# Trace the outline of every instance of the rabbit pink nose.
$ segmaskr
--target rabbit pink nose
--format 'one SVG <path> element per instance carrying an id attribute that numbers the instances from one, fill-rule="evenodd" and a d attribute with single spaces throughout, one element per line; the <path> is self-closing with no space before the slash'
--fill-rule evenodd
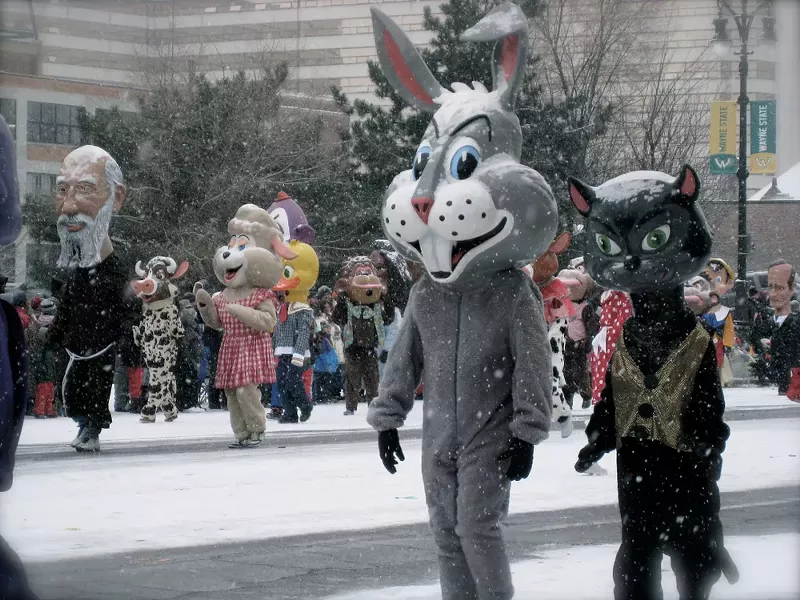
<path id="1" fill-rule="evenodd" d="M 428 197 L 414 197 L 411 201 L 413 207 L 420 219 L 427 225 L 429 216 L 434 203 L 433 199 Z"/>

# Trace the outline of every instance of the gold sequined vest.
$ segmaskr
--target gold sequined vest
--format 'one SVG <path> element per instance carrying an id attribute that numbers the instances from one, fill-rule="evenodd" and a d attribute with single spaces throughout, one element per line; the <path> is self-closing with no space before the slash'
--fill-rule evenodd
<path id="1" fill-rule="evenodd" d="M 702 325 L 698 324 L 690 334 L 671 355 L 655 375 L 645 377 L 628 352 L 624 340 L 624 335 L 620 336 L 617 349 L 612 359 L 612 381 L 617 433 L 617 448 L 621 445 L 622 437 L 633 437 L 655 440 L 677 450 L 692 450 L 682 445 L 682 414 L 692 395 L 695 377 L 710 340 L 710 336 Z"/>

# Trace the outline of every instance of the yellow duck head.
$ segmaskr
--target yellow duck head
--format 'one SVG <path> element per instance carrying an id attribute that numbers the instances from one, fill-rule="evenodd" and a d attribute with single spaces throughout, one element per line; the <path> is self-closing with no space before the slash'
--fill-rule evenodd
<path id="1" fill-rule="evenodd" d="M 274 291 L 285 291 L 287 302 L 302 302 L 307 303 L 309 291 L 316 283 L 319 272 L 319 261 L 316 253 L 311 246 L 297 240 L 291 240 L 287 246 L 298 256 L 292 259 L 283 259 L 283 274 L 277 284 L 273 287 Z"/>

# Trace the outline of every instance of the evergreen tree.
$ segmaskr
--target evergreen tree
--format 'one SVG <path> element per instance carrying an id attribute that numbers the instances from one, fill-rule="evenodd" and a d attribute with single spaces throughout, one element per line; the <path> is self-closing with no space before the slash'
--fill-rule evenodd
<path id="1" fill-rule="evenodd" d="M 380 232 L 379 218 L 382 195 L 396 174 L 409 168 L 419 142 L 432 116 L 408 106 L 394 91 L 384 76 L 378 63 L 370 61 L 367 68 L 377 97 L 385 101 L 385 106 L 358 99 L 352 102 L 337 88 L 333 88 L 333 97 L 342 109 L 354 118 L 346 144 L 349 150 L 347 171 L 365 206 L 370 231 Z M 525 80 L 517 100 L 516 110 L 523 130 L 522 162 L 538 170 L 553 188 L 559 203 L 562 228 L 573 229 L 574 212 L 566 194 L 566 176 L 586 177 L 584 162 L 586 149 L 593 139 L 603 131 L 596 121 L 589 125 L 575 121 L 580 112 L 574 109 L 584 100 L 575 97 L 564 101 L 548 101 L 541 92 L 535 72 L 540 63 L 532 50 L 529 55 Z M 451 0 L 440 6 L 442 16 L 434 16 L 429 7 L 424 8 L 424 28 L 434 34 L 430 44 L 419 53 L 441 84 L 448 86 L 454 82 L 480 81 L 489 87 L 491 83 L 492 44 L 466 43 L 459 40 L 461 34 L 476 23 L 498 3 L 491 0 Z M 540 0 L 520 2 L 526 15 L 533 19 L 544 7 Z"/>

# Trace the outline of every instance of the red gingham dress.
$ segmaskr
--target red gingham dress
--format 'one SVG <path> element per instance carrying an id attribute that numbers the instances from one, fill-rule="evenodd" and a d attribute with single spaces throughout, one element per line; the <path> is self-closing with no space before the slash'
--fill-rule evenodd
<path id="1" fill-rule="evenodd" d="M 236 389 L 250 385 L 276 382 L 275 360 L 270 333 L 254 331 L 227 312 L 225 308 L 229 303 L 255 308 L 268 299 L 276 301 L 274 293 L 269 290 L 258 288 L 243 301 L 233 302 L 226 301 L 221 293 L 216 295 L 213 299 L 223 330 L 223 338 L 219 352 L 215 387 L 219 389 Z"/>

